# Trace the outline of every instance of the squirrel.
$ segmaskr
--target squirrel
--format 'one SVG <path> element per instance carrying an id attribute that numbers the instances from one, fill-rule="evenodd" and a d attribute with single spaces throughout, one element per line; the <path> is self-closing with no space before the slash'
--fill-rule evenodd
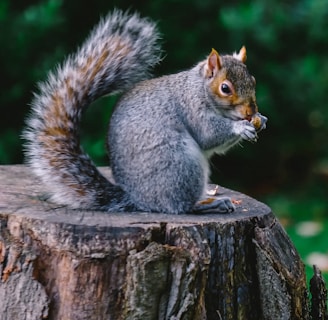
<path id="1" fill-rule="evenodd" d="M 258 112 L 255 93 L 255 79 L 246 68 L 246 50 L 243 46 L 239 52 L 231 55 L 221 55 L 213 49 L 207 58 L 188 70 L 156 78 L 150 78 L 150 70 L 161 61 L 160 37 L 156 24 L 136 13 L 131 14 L 115 10 L 100 21 L 82 46 L 39 85 L 39 92 L 35 94 L 23 134 L 26 159 L 31 169 L 47 188 L 53 202 L 75 209 L 102 210 L 109 212 L 139 211 L 178 214 L 204 211 L 215 208 L 218 212 L 232 212 L 235 208 L 230 198 L 223 197 L 205 201 L 209 172 L 208 158 L 215 152 L 221 154 L 242 141 L 256 141 L 258 132 L 266 127 L 267 118 Z M 116 105 L 110 121 L 108 135 L 109 157 L 115 183 L 111 182 L 102 175 L 80 145 L 79 133 L 81 116 L 92 102 L 103 95 L 123 93 Z M 261 120 L 257 129 L 252 122 L 256 118 Z"/>

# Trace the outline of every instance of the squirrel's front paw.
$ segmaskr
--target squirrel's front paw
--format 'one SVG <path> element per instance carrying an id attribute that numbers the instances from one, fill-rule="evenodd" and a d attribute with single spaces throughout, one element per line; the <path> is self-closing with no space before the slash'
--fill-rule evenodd
<path id="1" fill-rule="evenodd" d="M 247 120 L 240 120 L 238 121 L 234 121 L 233 126 L 233 128 L 234 132 L 244 140 L 256 142 L 257 140 L 257 133 L 255 128 L 253 124 L 252 124 Z"/>

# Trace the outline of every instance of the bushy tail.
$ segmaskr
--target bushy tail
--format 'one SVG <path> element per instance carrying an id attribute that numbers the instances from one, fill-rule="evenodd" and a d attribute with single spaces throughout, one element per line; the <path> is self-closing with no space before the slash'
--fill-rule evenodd
<path id="1" fill-rule="evenodd" d="M 26 140 L 25 151 L 28 162 L 34 172 L 47 186 L 54 202 L 76 208 L 100 209 L 112 211 L 126 210 L 131 206 L 125 194 L 120 188 L 113 185 L 101 175 L 94 164 L 81 148 L 79 138 L 79 129 L 82 112 L 91 102 L 103 95 L 127 90 L 135 83 L 148 77 L 148 72 L 160 59 L 160 49 L 158 45 L 159 36 L 155 24 L 135 14 L 130 15 L 119 11 L 114 11 L 99 23 L 79 50 L 71 56 L 54 72 L 49 74 L 47 81 L 39 85 L 40 92 L 36 94 L 32 104 L 32 111 L 27 123 L 23 136 Z"/>

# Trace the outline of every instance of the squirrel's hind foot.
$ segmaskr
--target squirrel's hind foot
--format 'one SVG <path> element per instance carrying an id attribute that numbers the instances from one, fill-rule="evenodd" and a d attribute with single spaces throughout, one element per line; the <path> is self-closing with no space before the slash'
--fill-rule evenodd
<path id="1" fill-rule="evenodd" d="M 215 198 L 210 197 L 203 200 L 197 202 L 193 209 L 193 213 L 203 213 L 207 212 L 220 213 L 230 213 L 234 211 L 235 207 L 232 201 L 229 197 L 218 197 L 220 198 L 215 197 Z"/>

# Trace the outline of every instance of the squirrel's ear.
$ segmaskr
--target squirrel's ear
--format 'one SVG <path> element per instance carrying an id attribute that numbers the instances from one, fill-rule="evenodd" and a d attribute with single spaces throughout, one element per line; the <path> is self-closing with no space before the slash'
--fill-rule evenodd
<path id="1" fill-rule="evenodd" d="M 233 54 L 233 57 L 239 60 L 244 63 L 246 62 L 247 57 L 246 53 L 246 49 L 244 45 L 240 50 L 238 54 L 236 53 Z"/>
<path id="2" fill-rule="evenodd" d="M 214 49 L 213 48 L 210 54 L 207 59 L 206 72 L 206 76 L 210 78 L 216 75 L 216 74 L 221 67 L 221 61 L 219 53 Z"/>

